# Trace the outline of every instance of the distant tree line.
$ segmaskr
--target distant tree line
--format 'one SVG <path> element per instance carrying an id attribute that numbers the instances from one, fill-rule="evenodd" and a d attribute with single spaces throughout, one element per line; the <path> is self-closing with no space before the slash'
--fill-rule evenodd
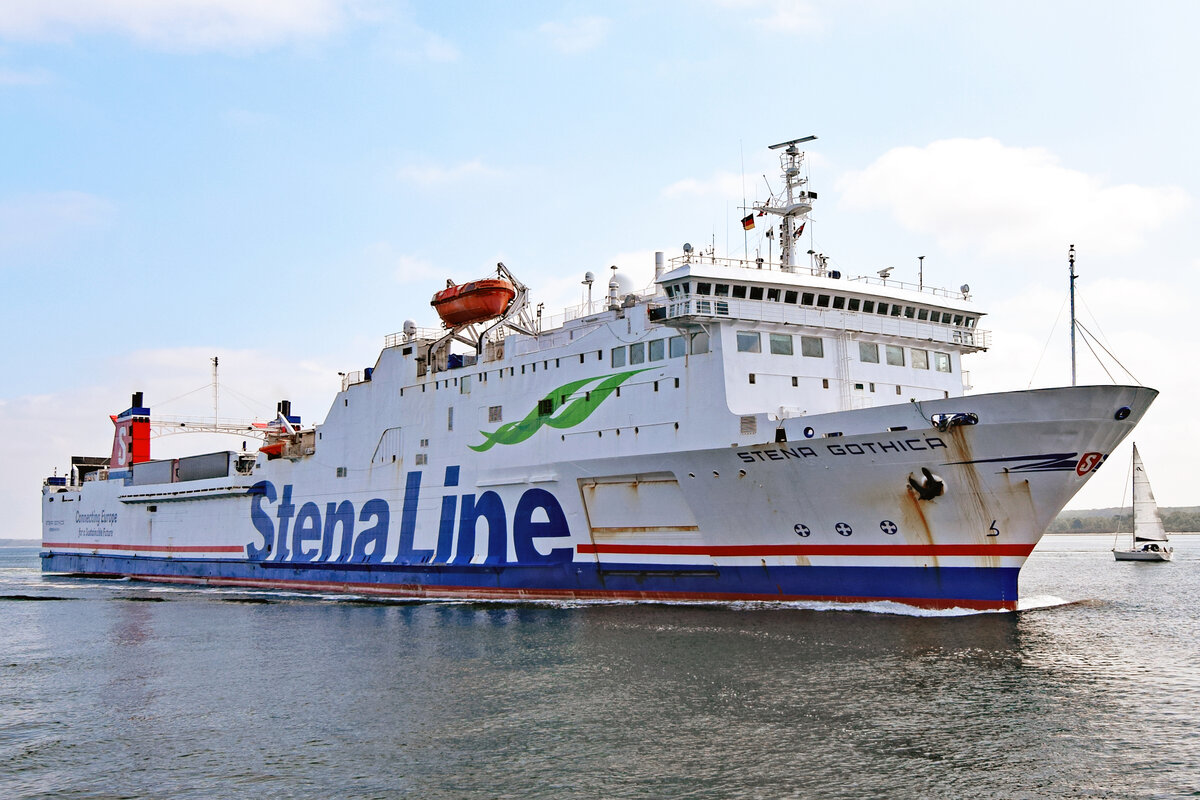
<path id="1" fill-rule="evenodd" d="M 1064 511 L 1049 525 L 1048 532 L 1055 533 L 1111 533 L 1132 531 L 1132 510 L 1103 509 L 1091 511 Z M 1185 508 L 1159 508 L 1165 529 L 1169 532 L 1200 532 L 1200 507 L 1189 507 Z"/>

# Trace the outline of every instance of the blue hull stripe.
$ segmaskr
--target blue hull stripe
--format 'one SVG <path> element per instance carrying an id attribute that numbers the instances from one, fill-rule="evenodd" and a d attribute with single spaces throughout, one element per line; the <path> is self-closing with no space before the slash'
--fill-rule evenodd
<path id="1" fill-rule="evenodd" d="M 673 568 L 664 565 L 572 563 L 536 566 L 342 564 L 337 565 L 276 563 L 226 559 L 186 559 L 43 552 L 43 572 L 127 576 L 154 580 L 410 596 L 531 599 L 542 598 L 592 598 L 757 600 L 761 601 L 810 599 L 851 601 L 892 600 L 929 607 L 1016 608 L 1019 567 L 743 566 Z"/>

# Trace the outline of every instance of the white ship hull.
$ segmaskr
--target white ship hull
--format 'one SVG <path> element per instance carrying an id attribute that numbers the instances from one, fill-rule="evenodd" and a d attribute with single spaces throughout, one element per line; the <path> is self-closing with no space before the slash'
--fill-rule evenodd
<path id="1" fill-rule="evenodd" d="M 867 409 L 784 422 L 787 442 L 745 442 L 717 448 L 547 462 L 543 465 L 472 471 L 470 462 L 430 463 L 418 470 L 396 462 L 332 482 L 324 465 L 280 459 L 266 463 L 252 475 L 135 487 L 118 480 L 88 482 L 78 491 L 47 491 L 44 497 L 44 569 L 57 572 L 122 575 L 151 580 L 421 597 L 732 600 L 890 600 L 930 607 L 1014 608 L 1019 570 L 1048 524 L 1131 429 L 1156 392 L 1138 387 L 1081 387 L 978 396 Z M 973 414 L 978 424 L 932 427 L 931 416 Z M 920 499 L 924 467 L 943 485 L 938 495 Z M 806 439 L 802 430 L 836 423 L 842 436 Z"/>

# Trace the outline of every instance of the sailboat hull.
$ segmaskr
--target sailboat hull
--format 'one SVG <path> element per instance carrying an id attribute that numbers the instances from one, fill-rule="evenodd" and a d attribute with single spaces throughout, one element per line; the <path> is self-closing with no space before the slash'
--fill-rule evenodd
<path id="1" fill-rule="evenodd" d="M 1115 559 L 1119 561 L 1160 562 L 1170 562 L 1173 558 L 1173 551 L 1168 549 L 1156 551 L 1135 550 L 1137 551 L 1113 551 Z"/>

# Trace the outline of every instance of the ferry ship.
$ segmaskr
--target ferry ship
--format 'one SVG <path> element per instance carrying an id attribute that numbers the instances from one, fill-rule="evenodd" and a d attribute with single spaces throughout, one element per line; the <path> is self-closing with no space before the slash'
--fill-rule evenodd
<path id="1" fill-rule="evenodd" d="M 1016 609 L 1019 571 L 1047 526 L 1141 419 L 1158 392 L 1141 386 L 1082 386 L 970 395 L 963 359 L 991 345 L 967 285 L 953 292 L 894 280 L 887 269 L 868 277 L 844 276 L 798 244 L 816 199 L 803 172 L 805 138 L 778 144 L 783 180 L 779 194 L 755 206 L 744 227 L 763 224 L 780 257 L 733 259 L 685 246 L 676 258 L 656 253 L 654 284 L 641 292 L 614 269 L 605 298 L 584 303 L 552 321 L 532 311 L 528 287 L 501 263 L 494 277 L 444 288 L 432 299 L 442 327 L 427 330 L 410 321 L 386 339 L 374 367 L 347 374 L 323 422 L 306 427 L 282 401 L 257 450 L 154 460 L 149 453 L 153 419 L 140 394 L 117 416 L 111 456 L 73 458 L 68 475 L 46 478 L 42 491 L 44 572 L 180 583 L 425 598 L 674 601 L 889 601 L 929 608 Z"/>

